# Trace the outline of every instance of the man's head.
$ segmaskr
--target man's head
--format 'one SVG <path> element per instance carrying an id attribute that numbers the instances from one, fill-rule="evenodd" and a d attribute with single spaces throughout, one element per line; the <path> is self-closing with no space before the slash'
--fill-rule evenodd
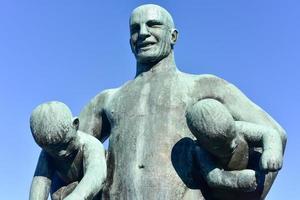
<path id="1" fill-rule="evenodd" d="M 72 118 L 72 114 L 68 107 L 64 104 L 60 102 L 53 101 L 39 105 L 33 111 L 30 118 L 30 126 L 32 134 L 37 144 L 50 153 L 57 155 L 62 156 L 67 153 L 67 149 L 70 143 L 75 136 L 79 126 L 79 122 L 78 118 Z"/>
<path id="2" fill-rule="evenodd" d="M 138 62 L 143 64 L 148 63 L 153 63 L 158 62 L 170 54 L 176 42 L 178 33 L 175 28 L 173 20 L 171 16 L 168 11 L 158 5 L 148 4 L 137 7 L 134 9 L 131 15 L 129 23 L 130 27 L 130 42 L 131 48 Z"/>

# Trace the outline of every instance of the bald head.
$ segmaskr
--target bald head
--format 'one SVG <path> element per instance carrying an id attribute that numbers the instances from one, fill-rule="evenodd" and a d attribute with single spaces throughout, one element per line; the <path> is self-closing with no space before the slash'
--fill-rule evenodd
<path id="1" fill-rule="evenodd" d="M 130 17 L 130 24 L 132 24 L 132 20 L 133 22 L 136 18 L 140 18 L 147 13 L 149 19 L 158 19 L 162 20 L 170 29 L 176 28 L 175 27 L 172 17 L 168 11 L 162 7 L 154 4 L 146 4 L 138 7 L 133 10 Z"/>

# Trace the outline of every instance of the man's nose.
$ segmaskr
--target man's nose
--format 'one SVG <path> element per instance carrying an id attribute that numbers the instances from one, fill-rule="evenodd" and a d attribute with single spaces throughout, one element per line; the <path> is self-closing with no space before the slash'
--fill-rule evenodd
<path id="1" fill-rule="evenodd" d="M 142 24 L 140 27 L 139 36 L 144 38 L 150 36 L 150 34 L 148 30 L 148 28 L 146 24 Z"/>

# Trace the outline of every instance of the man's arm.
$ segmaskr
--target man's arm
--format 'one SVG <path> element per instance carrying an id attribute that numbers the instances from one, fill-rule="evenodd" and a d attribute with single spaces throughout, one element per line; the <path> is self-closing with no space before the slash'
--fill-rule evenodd
<path id="1" fill-rule="evenodd" d="M 49 157 L 47 153 L 43 151 L 41 151 L 37 165 L 31 186 L 29 199 L 32 200 L 47 200 L 48 198 L 49 193 L 51 184 L 51 180 L 53 172 L 52 166 L 50 164 Z"/>
<path id="2" fill-rule="evenodd" d="M 265 126 L 266 127 L 277 132 L 281 139 L 283 147 L 282 149 L 284 150 L 287 138 L 286 139 L 286 134 L 284 130 L 271 116 L 258 106 L 252 102 L 237 88 L 231 84 L 230 83 L 227 87 L 229 91 L 229 93 L 228 98 L 225 98 L 224 101 L 225 105 L 230 111 L 233 115 L 234 118 L 238 121 L 252 122 L 252 123 Z M 270 134 L 272 134 L 272 131 L 270 131 Z"/>
<path id="3" fill-rule="evenodd" d="M 88 134 L 92 135 L 102 142 L 104 142 L 109 135 L 110 129 L 110 125 L 106 115 L 104 111 L 104 107 L 107 99 L 109 95 L 112 90 L 107 90 L 95 96 L 85 107 L 84 107 L 79 116 L 80 123 L 79 130 Z"/>
<path id="4" fill-rule="evenodd" d="M 243 135 L 243 136 L 248 143 L 249 144 L 255 146 L 262 146 L 263 148 L 260 165 L 263 170 L 272 171 L 277 171 L 281 169 L 282 165 L 282 156 L 283 152 L 282 148 L 283 145 L 280 136 L 278 132 L 272 128 L 247 122 L 238 121 L 236 122 L 235 123 L 235 129 L 237 133 Z"/>
<path id="5" fill-rule="evenodd" d="M 228 190 L 249 191 L 254 191 L 257 186 L 255 171 L 247 169 L 243 170 L 235 171 L 225 171 L 217 167 L 211 157 L 209 153 L 208 153 L 203 149 L 199 146 L 196 146 L 195 153 L 196 164 L 197 164 L 203 177 L 204 177 L 208 185 L 213 188 L 224 189 Z"/>
<path id="6" fill-rule="evenodd" d="M 279 134 L 282 142 L 283 150 L 284 151 L 287 138 L 286 139 L 286 134 L 284 130 L 274 119 L 258 106 L 255 104 L 247 97 L 235 86 L 222 79 L 212 75 L 204 75 L 198 80 L 197 91 L 195 91 L 199 94 L 205 94 L 202 96 L 200 96 L 200 99 L 211 98 L 215 99 L 221 102 L 229 111 L 235 120 L 236 121 L 241 121 L 253 123 L 258 125 L 262 125 L 274 129 Z"/>
<path id="7" fill-rule="evenodd" d="M 282 151 L 284 151 L 287 139 L 286 134 L 282 127 L 264 111 L 260 107 L 256 105 L 252 102 L 237 88 L 233 85 L 222 79 L 212 75 L 203 75 L 197 80 L 197 84 L 195 93 L 198 94 L 198 99 L 212 98 L 217 100 L 221 102 L 229 111 L 235 120 L 236 121 L 243 121 L 265 126 L 274 129 L 280 136 L 282 144 Z M 263 192 L 261 196 L 265 197 L 271 186 L 277 174 L 276 172 L 270 172 L 265 175 L 264 187 Z"/>
<path id="8" fill-rule="evenodd" d="M 84 133 L 80 133 L 80 138 L 83 142 L 83 169 L 84 173 L 83 177 L 71 194 L 67 196 L 64 200 L 69 200 L 88 199 L 93 198 L 102 188 L 106 178 L 107 170 L 105 157 L 104 148 L 100 141 L 93 137 Z"/>

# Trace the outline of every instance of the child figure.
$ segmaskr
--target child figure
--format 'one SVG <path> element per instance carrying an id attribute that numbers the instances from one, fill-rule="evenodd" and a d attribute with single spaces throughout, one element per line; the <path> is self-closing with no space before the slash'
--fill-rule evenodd
<path id="1" fill-rule="evenodd" d="M 71 112 L 67 106 L 60 102 L 48 102 L 40 105 L 33 110 L 30 119 L 30 128 L 35 141 L 42 149 L 39 158 L 31 186 L 30 195 L 30 200 L 47 200 L 50 192 L 52 200 L 68 200 L 93 199 L 99 192 L 102 188 L 106 177 L 106 164 L 104 148 L 100 141 L 93 137 L 78 130 L 79 124 L 79 120 L 77 117 L 73 118 Z"/>
<path id="2" fill-rule="evenodd" d="M 199 144 L 198 153 L 199 164 L 201 169 L 201 173 L 209 186 L 213 188 L 225 190 L 248 191 L 248 192 L 256 190 L 257 184 L 256 176 L 257 174 L 253 169 L 247 169 L 249 157 L 249 148 L 263 147 L 259 165 L 261 171 L 266 172 L 276 172 L 282 168 L 283 146 L 282 141 L 279 134 L 273 129 L 265 126 L 247 122 L 239 121 L 235 121 L 232 116 L 223 104 L 216 100 L 212 99 L 203 99 L 198 102 L 188 109 L 186 117 L 190 129 L 196 138 Z M 226 199 L 223 195 L 222 199 Z M 239 199 L 235 197 L 234 199 Z"/>

